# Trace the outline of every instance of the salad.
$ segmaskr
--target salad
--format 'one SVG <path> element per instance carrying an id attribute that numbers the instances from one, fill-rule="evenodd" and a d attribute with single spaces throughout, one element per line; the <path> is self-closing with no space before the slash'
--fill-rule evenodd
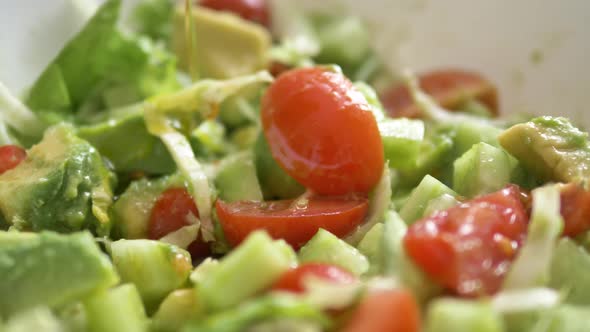
<path id="1" fill-rule="evenodd" d="M 370 32 L 362 20 L 349 14 L 301 11 L 293 1 L 235 0 L 168 1 L 148 0 L 141 2 L 127 19 L 120 18 L 121 0 L 107 0 L 56 56 L 21 98 L 0 83 L 0 331 L 226 332 L 241 331 L 437 332 L 586 331 L 590 325 L 590 148 L 588 134 L 563 117 L 500 114 L 497 89 L 486 77 L 470 71 L 444 68 L 416 74 L 409 70 L 394 76 L 371 47 Z"/>

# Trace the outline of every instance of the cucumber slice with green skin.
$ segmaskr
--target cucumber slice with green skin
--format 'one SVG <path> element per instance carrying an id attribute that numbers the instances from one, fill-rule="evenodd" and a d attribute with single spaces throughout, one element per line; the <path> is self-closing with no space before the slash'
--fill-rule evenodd
<path id="1" fill-rule="evenodd" d="M 232 155 L 221 161 L 219 168 L 214 181 L 216 187 L 219 192 L 219 198 L 225 201 L 230 202 L 242 200 L 251 200 L 262 201 L 263 197 L 257 177 L 252 153 L 248 152 L 241 153 Z"/>
<path id="2" fill-rule="evenodd" d="M 274 241 L 264 232 L 259 231 L 253 233 L 240 245 L 219 261 L 219 263 L 201 276 L 197 283 L 197 292 L 200 303 L 207 311 L 212 312 L 223 310 L 238 304 L 270 286 L 288 269 L 296 263 L 294 259 L 295 255 L 280 242 Z"/>
<path id="3" fill-rule="evenodd" d="M 445 332 L 449 331 L 458 332 L 505 332 L 502 317 L 496 313 L 490 304 L 486 302 L 480 302 L 472 300 L 465 300 L 446 298 L 440 298 L 432 302 L 429 306 L 427 317 L 427 332 Z"/>
<path id="4" fill-rule="evenodd" d="M 357 249 L 368 259 L 369 263 L 369 268 L 366 274 L 370 276 L 380 274 L 382 271 L 382 248 L 383 230 L 384 226 L 383 223 L 377 223 L 368 231 L 360 242 L 357 246 Z"/>
<path id="5" fill-rule="evenodd" d="M 454 126 L 454 146 L 453 153 L 455 157 L 459 157 L 470 149 L 471 149 L 473 145 L 483 142 L 495 147 L 501 147 L 498 141 L 498 137 L 502 132 L 502 130 L 492 125 L 481 122 L 463 122 Z"/>
<path id="6" fill-rule="evenodd" d="M 424 138 L 424 124 L 422 120 L 399 119 L 390 119 L 379 122 L 378 125 L 384 148 L 385 159 L 389 161 L 389 166 L 394 168 L 409 169 L 417 166 L 417 156 L 420 151 L 420 147 Z"/>
<path id="7" fill-rule="evenodd" d="M 479 195 L 490 193 L 499 190 L 510 183 L 515 169 L 518 165 L 518 161 L 503 150 L 482 142 L 475 145 L 469 150 L 454 162 L 453 187 L 460 194 L 470 198 Z"/>
<path id="8" fill-rule="evenodd" d="M 0 275 L 3 279 L 0 283 L 0 317 L 8 317 L 17 312 L 41 305 L 56 308 L 85 297 L 94 292 L 110 287 L 118 282 L 118 278 L 107 256 L 102 253 L 90 233 L 84 232 L 66 235 L 45 232 L 38 234 L 28 234 L 0 232 Z"/>
<path id="9" fill-rule="evenodd" d="M 87 324 L 88 332 L 102 332 L 106 331 L 113 332 L 148 332 L 148 321 L 140 296 L 136 287 L 132 284 L 125 284 L 115 288 L 96 294 L 84 301 L 84 306 L 86 310 Z"/>
<path id="10" fill-rule="evenodd" d="M 319 229 L 317 233 L 300 249 L 298 257 L 301 263 L 311 262 L 331 264 L 339 266 L 358 276 L 366 273 L 369 269 L 369 261 L 360 251 L 355 248 L 324 229 Z"/>
<path id="11" fill-rule="evenodd" d="M 437 211 L 441 211 L 446 210 L 460 203 L 456 198 L 451 195 L 447 194 L 443 194 L 443 195 L 431 200 L 428 204 L 424 212 L 422 217 L 426 217 L 432 214 Z"/>
<path id="12" fill-rule="evenodd" d="M 400 215 L 405 222 L 409 225 L 413 223 L 424 215 L 424 213 L 430 201 L 441 196 L 441 195 L 446 194 L 456 197 L 457 195 L 454 191 L 435 178 L 429 175 L 426 175 L 417 187 L 412 192 L 400 211 Z"/>
<path id="13" fill-rule="evenodd" d="M 278 199 L 285 199 L 294 198 L 300 195 L 305 191 L 304 187 L 286 173 L 273 158 L 269 146 L 262 132 L 260 133 L 254 147 L 254 157 L 258 179 L 264 195 L 265 200 Z"/>
<path id="14" fill-rule="evenodd" d="M 156 332 L 174 332 L 178 331 L 190 320 L 199 316 L 201 309 L 195 295 L 195 290 L 191 288 L 192 289 L 181 289 L 173 291 L 165 298 L 152 318 L 151 329 Z"/>
<path id="15" fill-rule="evenodd" d="M 123 281 L 135 284 L 149 312 L 154 312 L 161 300 L 172 291 L 184 285 L 187 280 L 192 268 L 191 258 L 187 251 L 163 242 L 150 240 L 120 240 L 110 244 L 110 251 L 113 262 Z"/>

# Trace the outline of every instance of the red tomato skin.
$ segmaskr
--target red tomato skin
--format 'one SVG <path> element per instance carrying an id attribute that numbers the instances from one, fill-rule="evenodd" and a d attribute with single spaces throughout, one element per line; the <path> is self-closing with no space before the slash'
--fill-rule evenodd
<path id="1" fill-rule="evenodd" d="M 191 223 L 188 218 L 189 213 L 199 218 L 197 206 L 191 196 L 185 188 L 178 188 L 174 187 L 166 190 L 162 193 L 156 201 L 152 209 L 149 220 L 148 235 L 149 239 L 159 239 Z M 208 256 L 210 247 L 199 238 L 189 245 L 188 250 L 193 258 Z"/>
<path id="2" fill-rule="evenodd" d="M 358 279 L 349 272 L 337 266 L 333 265 L 317 263 L 308 263 L 290 269 L 281 276 L 275 283 L 272 288 L 274 290 L 286 291 L 294 293 L 301 293 L 305 291 L 304 279 L 311 276 L 315 277 L 338 284 L 350 284 L 356 281 Z"/>
<path id="3" fill-rule="evenodd" d="M 483 196 L 444 211 L 440 211 L 418 221 L 410 226 L 404 238 L 404 246 L 407 253 L 419 267 L 437 282 L 461 296 L 471 297 L 494 294 L 500 287 L 502 280 L 524 239 L 527 232 L 528 216 L 522 203 L 520 189 L 515 186 L 509 186 L 501 191 Z"/>
<path id="4" fill-rule="evenodd" d="M 401 289 L 385 290 L 367 294 L 352 314 L 352 316 L 339 332 L 419 332 L 421 327 L 419 306 L 411 292 Z"/>
<path id="5" fill-rule="evenodd" d="M 384 162 L 383 147 L 376 121 L 364 96 L 354 88 L 351 82 L 341 74 L 332 72 L 321 68 L 301 68 L 282 73 L 268 89 L 262 101 L 262 120 L 265 136 L 269 144 L 273 157 L 286 172 L 306 187 L 321 195 L 343 195 L 354 192 L 368 193 L 381 178 Z"/>
<path id="6" fill-rule="evenodd" d="M 473 97 L 477 99 L 485 105 L 496 115 L 498 114 L 498 102 L 497 91 L 494 85 L 480 74 L 459 69 L 443 69 L 431 71 L 420 75 L 418 78 L 421 89 L 436 100 L 440 106 L 452 110 L 459 106 L 466 98 Z M 400 117 L 417 118 L 421 117 L 421 111 L 414 103 L 409 91 L 405 85 L 396 84 L 381 94 L 381 100 L 389 115 L 393 117 Z"/>
<path id="7" fill-rule="evenodd" d="M 565 236 L 574 237 L 590 230 L 590 192 L 585 190 L 582 186 L 572 183 L 563 186 L 560 193 L 561 208 L 559 209 L 564 220 L 564 226 L 563 235 Z"/>
<path id="8" fill-rule="evenodd" d="M 270 27 L 270 18 L 268 5 L 266 0 L 200 0 L 198 3 L 199 5 L 213 10 L 231 12 L 245 19 L 262 25 L 266 27 Z"/>
<path id="9" fill-rule="evenodd" d="M 351 199 L 339 198 L 318 198 L 310 199 L 307 208 L 300 209 L 294 208 L 292 200 L 286 200 L 267 202 L 244 201 L 229 203 L 220 200 L 216 201 L 216 211 L 227 241 L 233 246 L 237 246 L 252 232 L 262 229 L 267 231 L 270 236 L 276 239 L 283 239 L 294 248 L 298 249 L 313 237 L 320 227 L 340 237 L 344 237 L 362 223 L 367 212 L 369 201 L 365 198 L 355 198 Z"/>
<path id="10" fill-rule="evenodd" d="M 18 146 L 14 145 L 5 145 L 0 147 L 0 175 L 7 171 L 16 167 L 25 159 L 27 155 L 26 150 Z"/>

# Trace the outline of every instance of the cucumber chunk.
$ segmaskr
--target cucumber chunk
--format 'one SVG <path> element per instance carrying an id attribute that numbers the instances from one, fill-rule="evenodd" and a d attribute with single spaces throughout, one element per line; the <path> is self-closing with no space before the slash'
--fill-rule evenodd
<path id="1" fill-rule="evenodd" d="M 201 277 L 197 284 L 197 292 L 200 303 L 207 310 L 212 312 L 229 308 L 247 299 L 268 287 L 290 267 L 295 264 L 293 251 L 286 250 L 285 246 L 278 241 L 273 241 L 265 232 L 254 232 L 239 246 L 222 259 L 218 265 L 214 266 Z"/>
<path id="2" fill-rule="evenodd" d="M 173 290 L 178 288 L 185 284 L 191 271 L 192 267 L 190 255 L 186 251 L 175 246 L 163 242 L 150 240 L 119 240 L 111 244 L 110 249 L 113 262 L 120 274 L 122 281 L 135 284 L 149 312 L 153 311 L 164 297 Z"/>
<path id="3" fill-rule="evenodd" d="M 512 175 L 515 169 L 518 165 L 518 161 L 503 150 L 485 143 L 476 144 L 464 154 L 454 162 L 453 187 L 458 193 L 467 197 L 472 197 L 493 192 L 499 190 L 511 182 Z"/>
<path id="4" fill-rule="evenodd" d="M 341 267 L 358 276 L 366 273 L 369 269 L 369 260 L 355 248 L 324 229 L 319 229 L 312 239 L 301 248 L 298 256 L 301 263 L 310 262 L 316 262 L 336 265 Z"/>
<path id="5" fill-rule="evenodd" d="M 412 192 L 400 211 L 400 215 L 407 224 L 411 224 L 423 216 L 424 212 L 427 208 L 430 201 L 444 194 L 447 194 L 453 196 L 457 196 L 454 191 L 435 178 L 429 175 L 426 175 L 417 187 Z"/>
<path id="6" fill-rule="evenodd" d="M 97 294 L 87 299 L 84 303 L 88 325 L 87 326 L 89 332 L 102 332 L 106 331 L 113 332 L 147 332 L 148 322 L 137 288 L 131 284 L 125 284 Z"/>

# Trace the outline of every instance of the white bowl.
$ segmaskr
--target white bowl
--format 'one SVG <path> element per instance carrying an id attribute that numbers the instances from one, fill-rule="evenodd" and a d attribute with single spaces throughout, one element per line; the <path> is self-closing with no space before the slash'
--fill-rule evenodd
<path id="1" fill-rule="evenodd" d="M 329 8 L 347 8 L 350 12 L 365 18 L 371 25 L 375 46 L 394 72 L 408 66 L 418 71 L 441 67 L 460 67 L 480 71 L 499 85 L 502 113 L 522 111 L 538 114 L 565 115 L 590 128 L 590 112 L 586 112 L 590 90 L 590 37 L 590 0 L 565 0 L 561 1 L 543 0 L 436 0 L 375 0 L 371 1 L 345 0 L 299 0 L 302 5 Z M 49 1 L 27 0 L 14 1 L 0 0 L 0 80 L 18 93 L 32 82 L 43 68 L 91 14 L 97 2 L 93 0 L 55 0 Z M 129 7 L 138 0 L 125 0 L 125 5 Z"/>

